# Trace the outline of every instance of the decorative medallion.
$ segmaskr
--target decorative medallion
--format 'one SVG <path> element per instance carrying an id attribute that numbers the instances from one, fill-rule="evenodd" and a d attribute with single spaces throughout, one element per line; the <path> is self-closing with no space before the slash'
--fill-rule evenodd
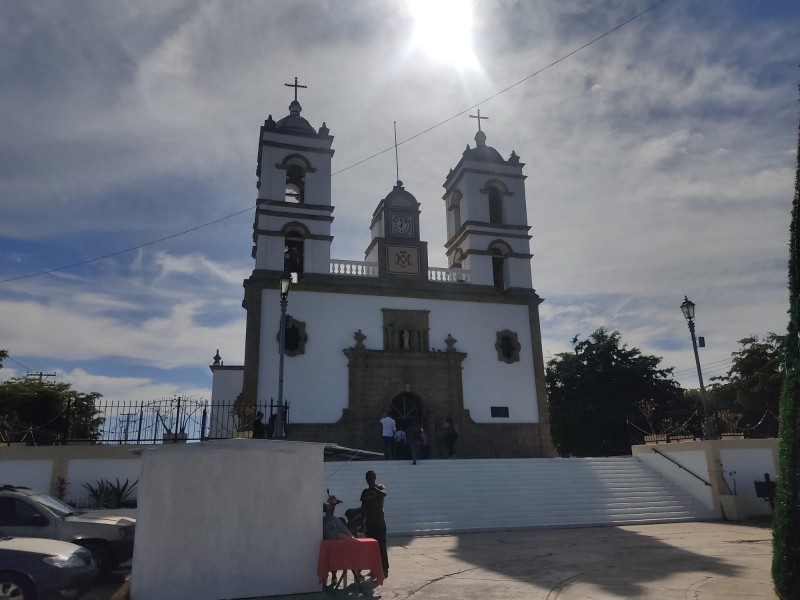
<path id="1" fill-rule="evenodd" d="M 498 360 L 506 363 L 511 364 L 520 360 L 519 354 L 521 349 L 521 346 L 518 340 L 518 334 L 509 330 L 504 330 L 497 333 L 495 348 L 498 354 Z"/>

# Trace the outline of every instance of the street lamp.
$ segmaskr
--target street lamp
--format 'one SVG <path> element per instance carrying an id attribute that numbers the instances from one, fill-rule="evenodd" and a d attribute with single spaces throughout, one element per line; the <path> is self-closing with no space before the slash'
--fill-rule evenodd
<path id="1" fill-rule="evenodd" d="M 695 326 L 694 322 L 695 314 L 695 305 L 686 295 L 684 301 L 680 306 L 682 312 L 687 321 L 688 327 L 690 332 L 699 382 L 704 416 L 703 430 L 704 434 L 704 439 L 719 439 L 713 412 L 709 403 L 704 385 L 695 334 Z"/>
<path id="2" fill-rule="evenodd" d="M 279 354 L 279 380 L 277 410 L 275 429 L 272 437 L 278 439 L 283 439 L 285 435 L 285 425 L 283 395 L 283 382 L 284 366 L 286 331 L 286 311 L 288 303 L 288 295 L 291 282 L 291 274 L 286 271 L 284 271 L 280 279 L 280 302 L 281 312 L 279 341 L 280 339 Z"/>

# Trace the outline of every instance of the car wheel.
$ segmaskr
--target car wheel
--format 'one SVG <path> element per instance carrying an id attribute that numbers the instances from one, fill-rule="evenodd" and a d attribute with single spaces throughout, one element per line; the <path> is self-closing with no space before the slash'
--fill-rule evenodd
<path id="1" fill-rule="evenodd" d="M 35 600 L 35 591 L 31 582 L 22 576 L 12 573 L 0 573 L 0 600 Z"/>
<path id="2" fill-rule="evenodd" d="M 98 576 L 105 576 L 112 572 L 117 566 L 110 548 L 105 543 L 98 541 L 82 541 L 78 540 L 74 542 L 88 550 L 92 555 L 94 560 L 98 567 Z M 0 600 L 2 600 L 2 596 L 0 596 Z"/>

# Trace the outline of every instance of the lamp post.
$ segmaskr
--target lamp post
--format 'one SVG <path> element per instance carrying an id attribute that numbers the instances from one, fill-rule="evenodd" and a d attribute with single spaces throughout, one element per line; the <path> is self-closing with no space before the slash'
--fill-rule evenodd
<path id="1" fill-rule="evenodd" d="M 281 309 L 280 328 L 279 338 L 280 342 L 279 349 L 279 380 L 276 423 L 273 438 L 279 439 L 283 439 L 285 434 L 284 404 L 283 401 L 283 382 L 284 366 L 286 331 L 286 311 L 288 303 L 288 295 L 291 282 L 291 274 L 285 271 L 280 278 L 280 305 Z"/>
<path id="2" fill-rule="evenodd" d="M 688 327 L 690 332 L 699 382 L 704 416 L 703 430 L 703 434 L 704 439 L 718 439 L 718 433 L 713 412 L 709 403 L 703 380 L 697 345 L 694 320 L 695 316 L 695 305 L 686 295 L 684 301 L 680 306 L 682 312 L 687 321 Z"/>

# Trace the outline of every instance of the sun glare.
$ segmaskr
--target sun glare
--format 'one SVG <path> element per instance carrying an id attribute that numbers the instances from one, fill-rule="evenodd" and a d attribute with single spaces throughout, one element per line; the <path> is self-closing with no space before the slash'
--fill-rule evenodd
<path id="1" fill-rule="evenodd" d="M 470 2 L 466 0 L 409 0 L 409 6 L 415 21 L 414 44 L 422 49 L 437 60 L 451 64 L 460 69 L 476 67 L 478 62 L 471 46 L 472 12 Z"/>

